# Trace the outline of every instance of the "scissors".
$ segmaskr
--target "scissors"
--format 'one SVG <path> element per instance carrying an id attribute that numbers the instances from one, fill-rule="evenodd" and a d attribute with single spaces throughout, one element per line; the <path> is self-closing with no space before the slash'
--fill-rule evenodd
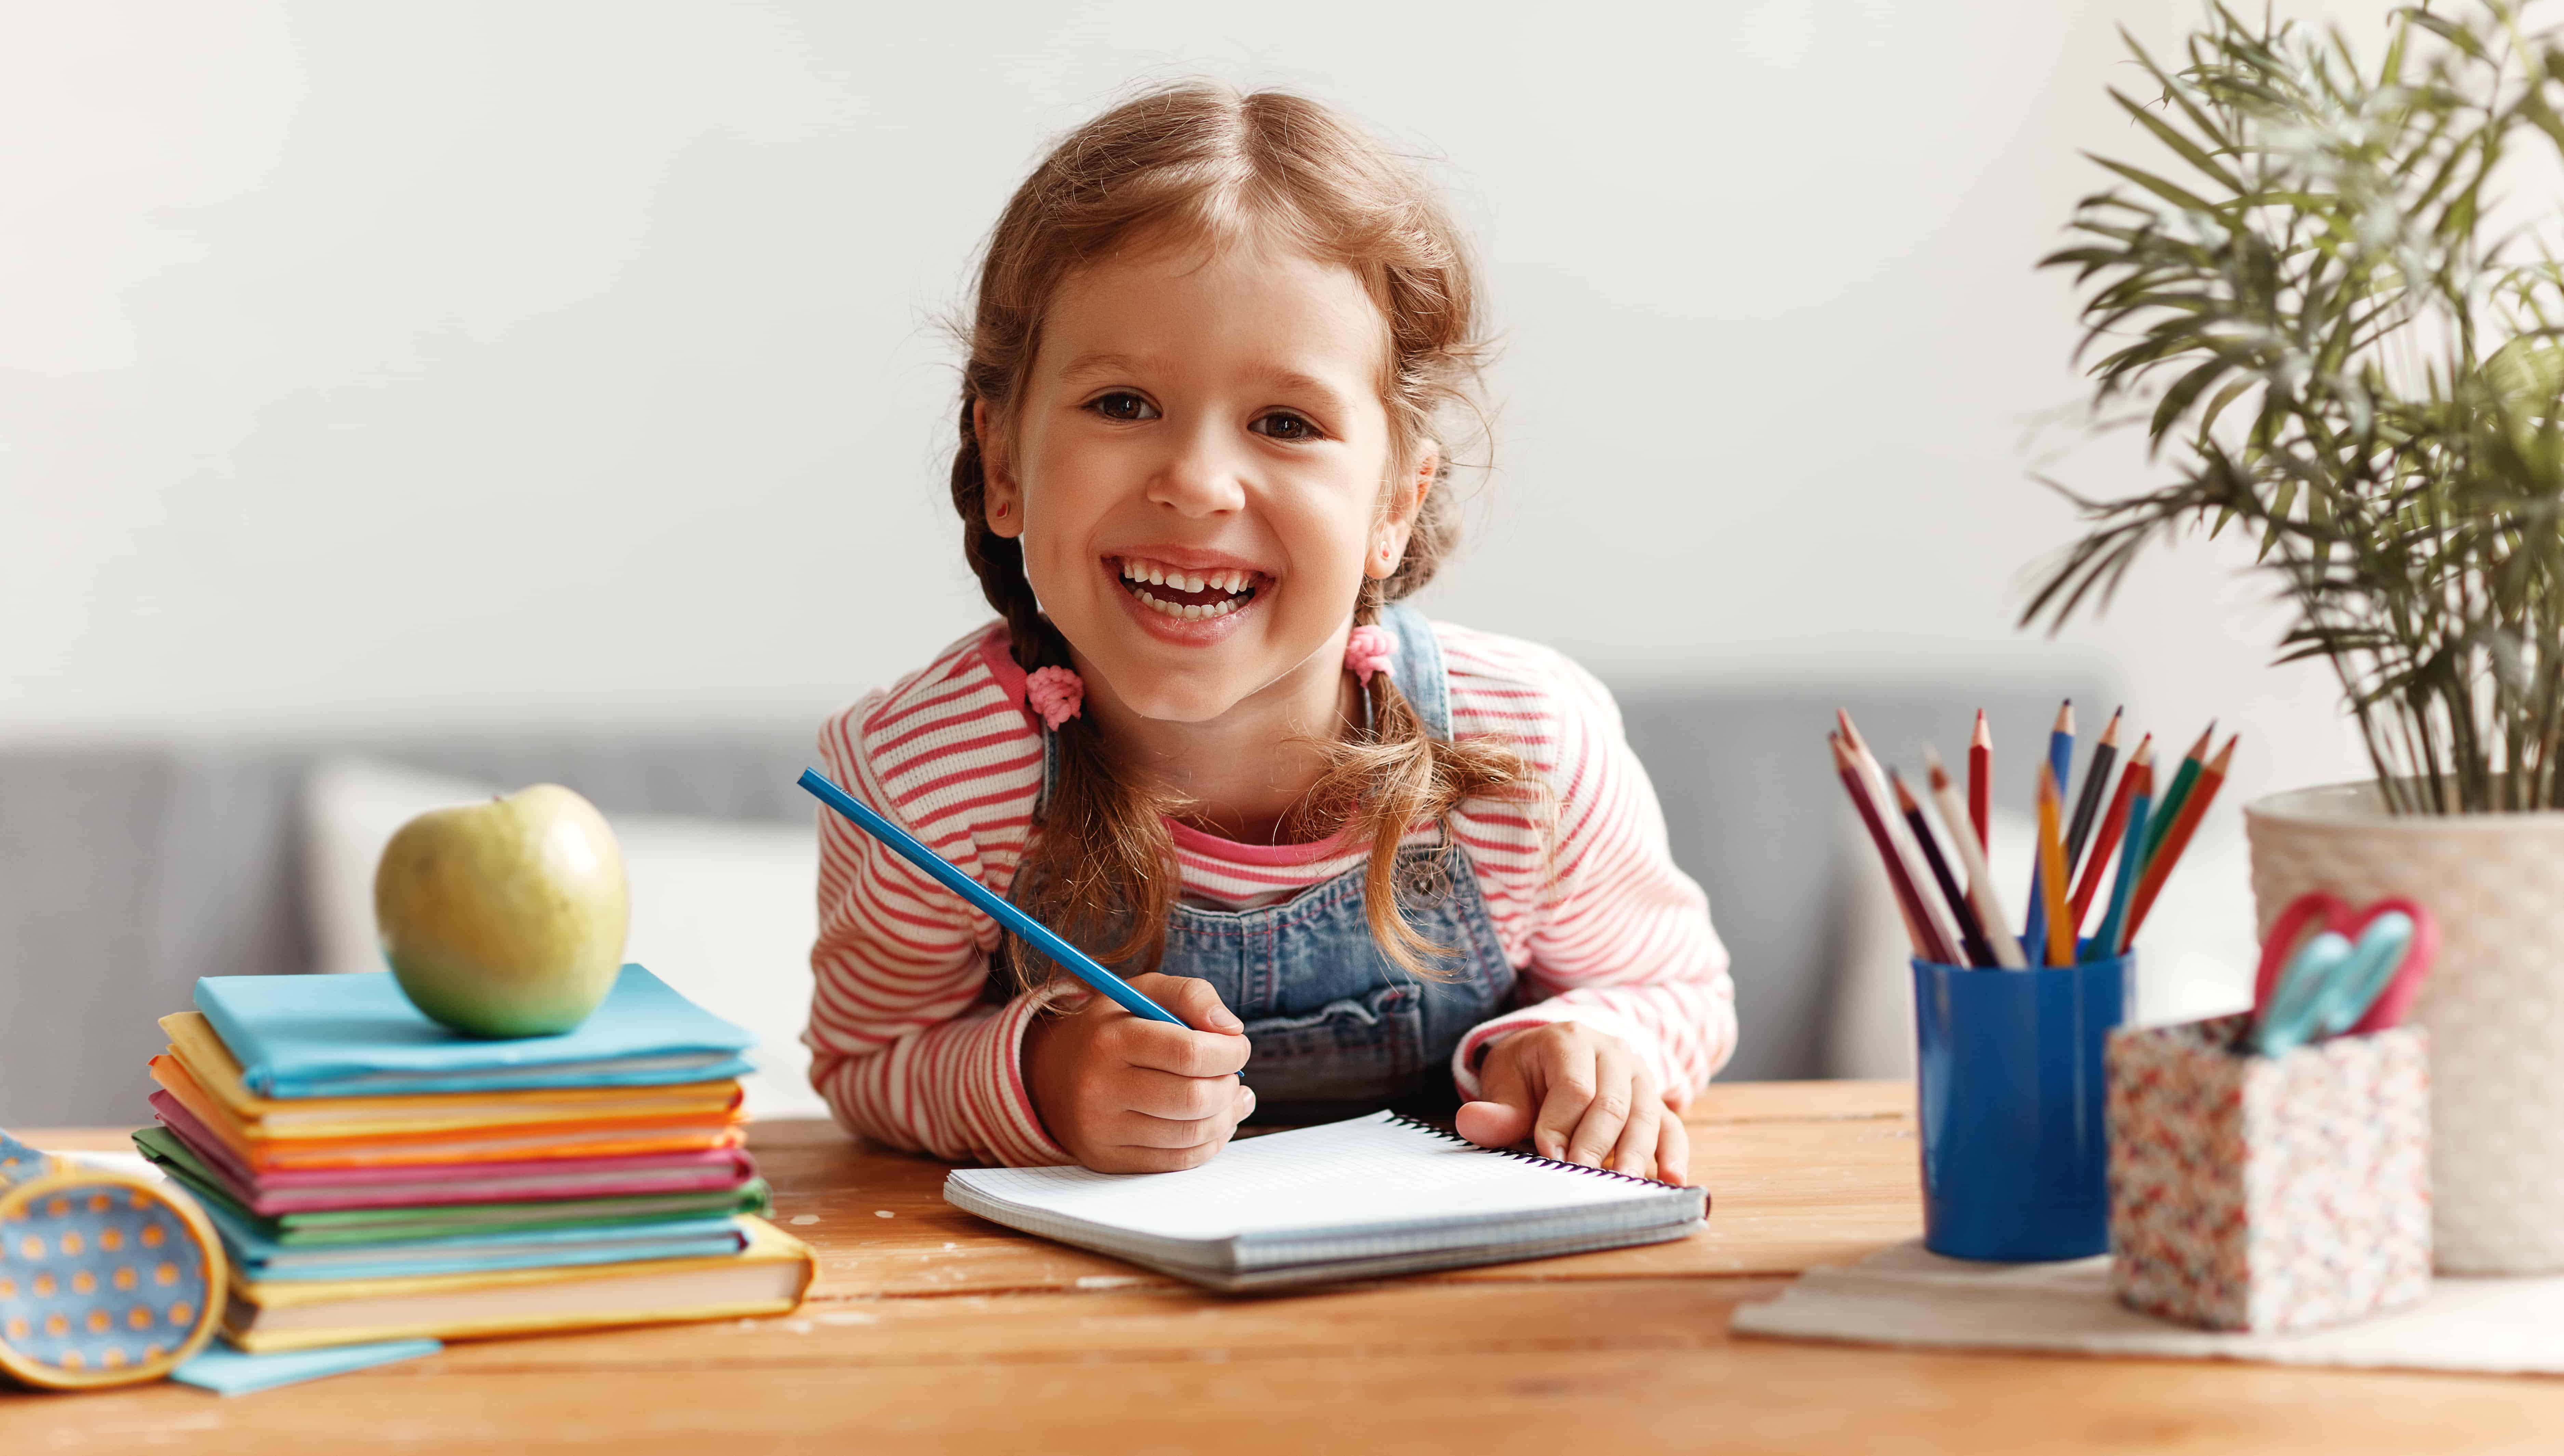
<path id="1" fill-rule="evenodd" d="M 2256 977 L 2255 1011 L 2246 1039 L 2248 1050 L 2275 1056 L 2305 1043 L 2349 1031 L 2377 1031 L 2400 1023 L 2437 951 L 2436 924 L 2423 907 L 2403 898 L 2378 902 L 2354 917 L 2343 901 L 2315 893 L 2295 900 L 2280 915 L 2266 939 Z M 2320 919 L 2323 929 L 2298 946 L 2296 937 Z"/>

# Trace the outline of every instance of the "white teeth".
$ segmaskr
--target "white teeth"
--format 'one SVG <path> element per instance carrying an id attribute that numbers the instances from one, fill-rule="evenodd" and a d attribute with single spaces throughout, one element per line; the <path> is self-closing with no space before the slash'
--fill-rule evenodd
<path id="1" fill-rule="evenodd" d="M 1182 604 L 1165 601 L 1144 589 L 1135 589 L 1132 595 L 1151 610 L 1182 620 L 1199 620 L 1221 617 L 1236 611 L 1244 604 L 1242 600 L 1235 599 L 1207 604 Z"/>
<path id="2" fill-rule="evenodd" d="M 1120 572 L 1124 579 L 1136 583 L 1168 585 L 1180 590 L 1197 591 L 1209 588 L 1231 593 L 1246 591 L 1253 582 L 1255 573 L 1240 569 L 1225 569 L 1196 573 L 1142 559 L 1123 559 Z"/>

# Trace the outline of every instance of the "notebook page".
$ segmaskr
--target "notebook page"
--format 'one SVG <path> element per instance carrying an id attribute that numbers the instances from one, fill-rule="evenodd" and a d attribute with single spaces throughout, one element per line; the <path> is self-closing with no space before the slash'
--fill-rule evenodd
<path id="1" fill-rule="evenodd" d="M 1078 1167 L 969 1169 L 952 1176 L 987 1197 L 1145 1235 L 1173 1239 L 1219 1239 L 1237 1236 L 1573 1210 L 1663 1196 L 1671 1190 L 1661 1184 L 1563 1170 L 1454 1143 L 1380 1114 L 1347 1122 L 1235 1142 L 1200 1167 L 1163 1174 L 1105 1174 Z"/>

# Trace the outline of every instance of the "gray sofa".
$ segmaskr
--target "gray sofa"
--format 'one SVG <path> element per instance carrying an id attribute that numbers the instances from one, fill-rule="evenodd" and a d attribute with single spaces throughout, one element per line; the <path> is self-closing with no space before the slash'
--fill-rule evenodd
<path id="1" fill-rule="evenodd" d="M 0 748 L 0 1127 L 129 1123 L 143 1116 L 144 1061 L 163 1044 L 154 1019 L 188 1006 L 195 976 L 303 971 L 312 963 L 300 898 L 297 798 L 304 773 L 326 751 L 354 747 L 418 766 L 497 783 L 566 782 L 612 812 L 809 821 L 813 807 L 792 781 L 810 757 L 806 731 L 578 737 L 477 735 L 354 743 L 230 746 L 101 745 Z M 1630 739 L 1656 783 L 1677 861 L 1705 886 L 1733 960 L 1743 1039 L 1726 1079 L 1818 1076 L 1842 876 L 1878 873 L 1866 862 L 1838 863 L 1840 795 L 1822 740 L 1837 702 L 1850 708 L 1875 745 L 1909 764 L 1925 737 L 1958 754 L 1977 701 L 1939 692 L 1632 688 L 1619 694 Z M 2040 742 L 2055 704 L 2052 688 L 2009 691 L 1985 702 L 2003 744 Z M 2005 796 L 2028 802 L 2030 754 L 2006 754 Z"/>

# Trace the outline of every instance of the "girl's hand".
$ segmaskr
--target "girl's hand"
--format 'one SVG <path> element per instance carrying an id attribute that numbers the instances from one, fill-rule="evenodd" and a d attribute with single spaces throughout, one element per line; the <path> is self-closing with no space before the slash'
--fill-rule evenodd
<path id="1" fill-rule="evenodd" d="M 1688 1136 L 1680 1119 L 1668 1110 L 1650 1067 L 1620 1039 L 1574 1022 L 1556 1022 L 1505 1035 L 1487 1053 L 1481 1067 L 1481 1098 L 1458 1109 L 1456 1131 L 1471 1142 L 1489 1147 L 1511 1146 L 1529 1136 L 1539 1155 L 1680 1184 L 1687 1180 Z"/>
<path id="2" fill-rule="evenodd" d="M 1036 1017 L 1024 1035 L 1023 1063 L 1032 1102 L 1046 1129 L 1084 1167 L 1103 1172 L 1171 1171 L 1199 1165 L 1220 1149 L 1255 1104 L 1252 1092 L 1235 1075 L 1247 1062 L 1250 1048 L 1241 1023 L 1203 979 L 1145 973 L 1129 977 L 1134 989 L 1184 1020 L 1191 1030 L 1141 1019 L 1102 995 L 1089 995 L 1074 1010 Z"/>

